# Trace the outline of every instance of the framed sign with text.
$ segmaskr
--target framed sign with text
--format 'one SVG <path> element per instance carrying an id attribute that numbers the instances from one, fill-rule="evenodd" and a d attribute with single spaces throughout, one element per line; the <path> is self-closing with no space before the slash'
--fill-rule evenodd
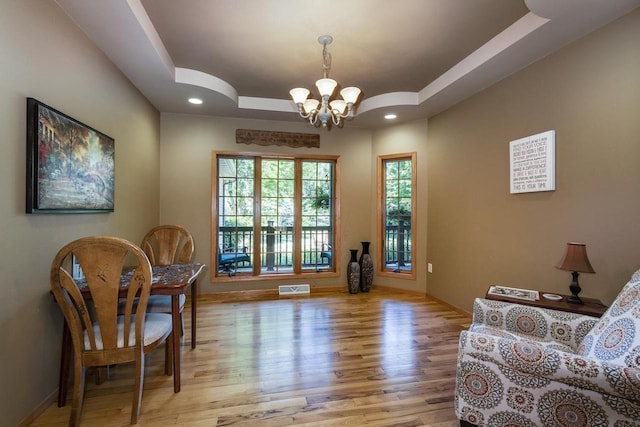
<path id="1" fill-rule="evenodd" d="M 533 192 L 550 191 L 555 191 L 555 130 L 551 130 L 545 132 L 511 141 L 509 144 L 510 166 L 510 194 Z"/>

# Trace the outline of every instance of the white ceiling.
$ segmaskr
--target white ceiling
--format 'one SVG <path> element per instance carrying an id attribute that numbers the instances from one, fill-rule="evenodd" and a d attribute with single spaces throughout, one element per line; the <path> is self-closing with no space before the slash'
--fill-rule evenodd
<path id="1" fill-rule="evenodd" d="M 357 86 L 363 90 L 355 119 L 346 126 L 373 128 L 389 125 L 381 118 L 385 113 L 394 112 L 399 116 L 396 123 L 436 114 L 565 45 L 640 6 L 640 0 L 355 0 L 116 0 L 56 0 L 58 4 L 149 100 L 161 112 L 209 115 L 292 121 L 301 120 L 288 94 L 290 88 L 300 86 L 315 90 L 314 83 L 322 74 L 322 47 L 317 41 L 318 36 L 329 33 L 335 39 L 328 49 L 332 56 L 331 76 L 342 86 Z M 193 96 L 203 98 L 204 104 L 196 107 L 185 100 Z"/>

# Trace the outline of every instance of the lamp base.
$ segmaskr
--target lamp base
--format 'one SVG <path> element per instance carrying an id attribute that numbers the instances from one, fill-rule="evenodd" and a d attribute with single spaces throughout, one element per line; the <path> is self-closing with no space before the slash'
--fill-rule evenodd
<path id="1" fill-rule="evenodd" d="M 579 304 L 584 304 L 584 303 L 577 295 L 573 295 L 566 298 L 568 303 Z"/>
<path id="2" fill-rule="evenodd" d="M 578 296 L 581 291 L 578 280 L 579 273 L 575 271 L 572 274 L 572 281 L 569 287 L 572 295 L 566 299 L 568 303 L 579 304 L 585 304 Z"/>

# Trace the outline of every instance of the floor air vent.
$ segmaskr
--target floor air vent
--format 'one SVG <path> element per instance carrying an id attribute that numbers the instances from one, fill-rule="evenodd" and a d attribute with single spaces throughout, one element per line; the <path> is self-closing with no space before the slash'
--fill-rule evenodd
<path id="1" fill-rule="evenodd" d="M 301 285 L 283 285 L 278 287 L 279 295 L 289 295 L 306 294 L 310 294 L 310 286 L 307 284 L 303 284 Z"/>

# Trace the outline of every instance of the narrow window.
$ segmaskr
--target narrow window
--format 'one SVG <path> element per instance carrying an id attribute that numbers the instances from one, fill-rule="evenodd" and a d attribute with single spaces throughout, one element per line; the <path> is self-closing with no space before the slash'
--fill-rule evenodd
<path id="1" fill-rule="evenodd" d="M 331 269 L 333 264 L 333 244 L 334 190 L 333 186 L 334 180 L 334 163 L 327 161 L 302 161 L 302 214 L 301 221 L 302 231 L 301 235 L 302 257 L 302 269 L 319 271 L 323 269 Z"/>
<path id="2" fill-rule="evenodd" d="M 218 270 L 228 274 L 239 269 L 251 271 L 251 261 L 254 257 L 254 228 L 255 216 L 254 212 L 255 166 L 255 160 L 251 158 L 234 158 L 224 157 L 218 159 L 217 169 L 218 173 L 217 181 L 218 207 L 218 213 L 216 221 L 217 238 L 216 263 Z"/>
<path id="3" fill-rule="evenodd" d="M 295 185 L 295 164 L 294 160 L 262 159 L 261 194 L 261 229 L 265 231 L 262 236 L 262 241 L 260 246 L 261 258 L 261 273 L 293 272 L 293 261 L 294 241 L 295 197 L 294 193 Z"/>
<path id="4" fill-rule="evenodd" d="M 415 278 L 414 260 L 415 256 L 413 237 L 415 233 L 415 190 L 416 186 L 415 177 L 415 153 L 379 157 L 378 166 L 379 191 L 378 198 L 380 208 L 378 221 L 380 238 L 380 243 L 381 274 L 396 274 L 400 273 L 400 277 Z"/>

